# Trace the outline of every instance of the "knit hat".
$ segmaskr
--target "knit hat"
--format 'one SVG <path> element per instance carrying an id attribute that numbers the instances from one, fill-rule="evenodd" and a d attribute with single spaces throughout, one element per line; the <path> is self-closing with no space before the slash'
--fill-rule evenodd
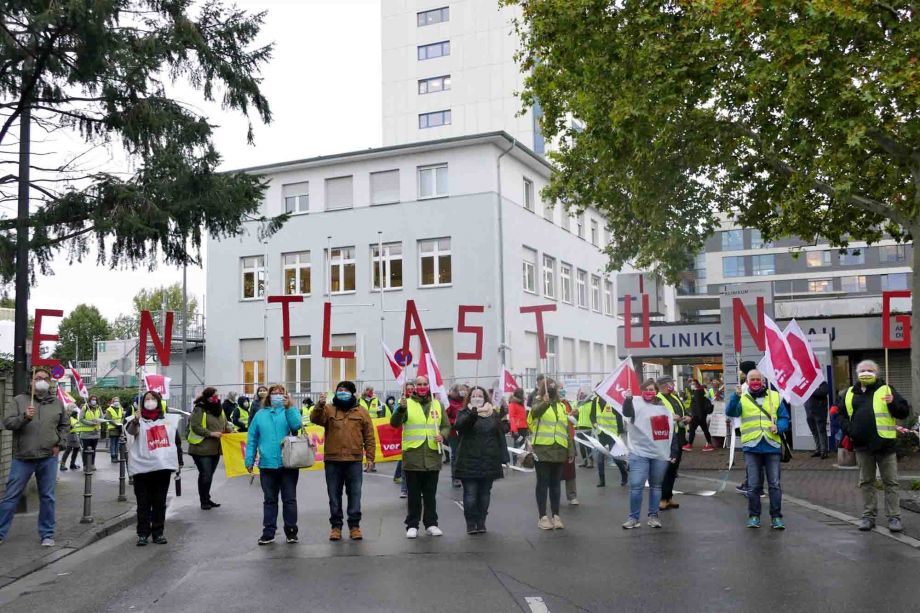
<path id="1" fill-rule="evenodd" d="M 337 390 L 338 388 L 343 387 L 349 391 L 353 394 L 357 393 L 356 392 L 356 387 L 354 383 L 346 380 L 347 381 L 342 381 L 337 384 L 335 389 Z"/>
<path id="2" fill-rule="evenodd" d="M 672 376 L 665 375 L 660 377 L 656 381 L 659 386 L 667 384 L 673 384 L 674 380 Z"/>
<path id="3" fill-rule="evenodd" d="M 746 375 L 747 373 L 756 368 L 756 363 L 753 361 L 742 361 L 739 366 L 739 370 Z"/>

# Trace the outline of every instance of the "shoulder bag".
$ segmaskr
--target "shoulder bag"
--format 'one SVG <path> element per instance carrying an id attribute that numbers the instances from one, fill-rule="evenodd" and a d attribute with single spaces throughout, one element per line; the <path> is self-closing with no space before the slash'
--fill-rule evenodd
<path id="1" fill-rule="evenodd" d="M 786 463 L 790 462 L 793 456 L 792 451 L 781 433 L 778 434 L 781 440 L 781 462 Z M 775 425 L 775 422 L 768 412 L 764 410 L 762 406 L 757 405 L 755 400 L 755 404 L 761 412 L 769 418 L 771 422 Z M 769 400 L 769 393 L 767 397 Z"/>
<path id="2" fill-rule="evenodd" d="M 308 468 L 313 466 L 315 462 L 315 450 L 311 441 L 307 435 L 301 436 L 296 434 L 292 434 L 283 438 L 282 445 L 282 464 L 284 468 L 297 469 Z"/>

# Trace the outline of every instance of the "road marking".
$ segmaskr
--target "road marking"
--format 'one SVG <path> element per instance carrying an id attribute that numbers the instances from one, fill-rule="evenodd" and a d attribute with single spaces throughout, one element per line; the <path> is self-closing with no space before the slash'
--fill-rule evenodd
<path id="1" fill-rule="evenodd" d="M 525 601 L 529 607 L 532 613 L 550 613 L 549 609 L 544 602 L 542 597 L 525 597 Z"/>

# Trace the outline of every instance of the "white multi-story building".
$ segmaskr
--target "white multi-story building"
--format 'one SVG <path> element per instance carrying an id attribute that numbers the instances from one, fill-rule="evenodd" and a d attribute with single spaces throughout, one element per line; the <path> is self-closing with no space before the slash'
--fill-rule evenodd
<path id="1" fill-rule="evenodd" d="M 384 146 L 503 130 L 540 155 L 544 154 L 544 142 L 537 125 L 534 110 L 522 110 L 522 103 L 516 94 L 522 90 L 524 77 L 514 59 L 519 43 L 512 26 L 512 19 L 520 14 L 520 8 L 500 8 L 495 0 L 382 0 L 382 78 L 383 142 Z"/>
<path id="2" fill-rule="evenodd" d="M 264 176 L 268 182 L 262 212 L 270 216 L 287 210 L 293 216 L 278 233 L 262 241 L 258 224 L 250 223 L 241 237 L 208 241 L 206 383 L 251 391 L 255 382 L 283 381 L 298 394 L 321 391 L 330 383 L 345 378 L 395 388 L 381 348 L 381 340 L 394 350 L 402 345 L 406 300 L 414 299 L 445 378 L 493 383 L 501 364 L 499 346 L 506 345 L 505 362 L 513 372 L 530 376 L 543 369 L 556 373 L 594 373 L 594 378 L 614 366 L 616 330 L 614 282 L 604 273 L 606 259 L 599 249 L 605 239 L 604 222 L 592 211 L 572 217 L 539 196 L 551 173 L 547 161 L 503 131 L 353 152 L 246 169 Z M 484 305 L 485 313 L 468 315 L 466 324 L 484 328 L 484 355 L 480 361 L 459 360 L 456 353 L 473 351 L 474 335 L 458 332 L 458 305 Z M 544 316 L 548 358 L 539 359 L 535 316 L 518 311 L 524 305 L 555 304 L 557 310 Z M 355 359 L 322 359 L 323 312 L 326 301 L 332 303 L 331 347 L 355 352 Z M 267 303 L 267 295 L 301 295 L 304 302 L 290 305 L 290 350 L 282 348 L 282 313 L 279 305 Z"/>

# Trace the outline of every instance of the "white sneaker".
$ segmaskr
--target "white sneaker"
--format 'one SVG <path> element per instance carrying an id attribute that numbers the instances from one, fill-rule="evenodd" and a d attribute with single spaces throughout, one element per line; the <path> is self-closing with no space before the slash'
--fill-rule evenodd
<path id="1" fill-rule="evenodd" d="M 577 506 L 581 504 L 577 498 L 571 498 L 573 499 L 569 500 L 569 505 L 573 506 Z"/>
<path id="2" fill-rule="evenodd" d="M 542 530 L 553 530 L 553 524 L 551 520 L 547 516 L 543 516 L 538 522 L 538 527 Z"/>
<path id="3" fill-rule="evenodd" d="M 553 528 L 559 530 L 564 529 L 564 526 L 562 522 L 560 517 L 558 515 L 554 515 L 552 519 L 552 522 Z"/>
<path id="4" fill-rule="evenodd" d="M 406 537 L 409 539 L 416 539 L 418 536 L 418 529 L 416 528 L 409 528 L 406 533 Z"/>
<path id="5" fill-rule="evenodd" d="M 443 531 L 437 526 L 431 526 L 426 529 L 426 531 L 429 536 L 438 537 L 443 535 Z"/>
<path id="6" fill-rule="evenodd" d="M 44 547 L 54 547 L 55 545 L 55 540 L 52 538 L 43 538 L 41 541 L 41 546 Z"/>

